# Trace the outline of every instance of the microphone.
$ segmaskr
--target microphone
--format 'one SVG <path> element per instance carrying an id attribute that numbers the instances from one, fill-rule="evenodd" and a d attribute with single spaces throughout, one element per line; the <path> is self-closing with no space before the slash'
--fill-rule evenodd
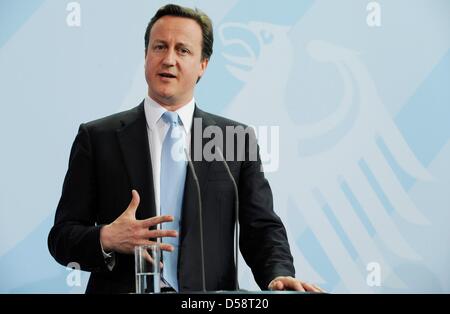
<path id="1" fill-rule="evenodd" d="M 203 227 L 202 224 L 203 219 L 202 212 L 202 207 L 201 196 L 200 187 L 197 175 L 196 174 L 194 166 L 191 160 L 186 148 L 184 148 L 184 150 L 187 160 L 188 164 L 190 168 L 196 185 L 197 191 L 199 210 L 200 239 L 201 255 L 201 268 L 202 284 L 202 288 L 203 292 L 206 292 L 205 273 L 204 249 Z"/>
<path id="2" fill-rule="evenodd" d="M 239 292 L 238 275 L 238 259 L 239 245 L 238 247 L 239 241 L 239 195 L 237 185 L 235 180 L 223 155 L 222 152 L 218 146 L 216 147 L 215 147 L 219 154 L 221 159 L 233 184 L 235 196 L 235 252 L 235 290 Z"/>

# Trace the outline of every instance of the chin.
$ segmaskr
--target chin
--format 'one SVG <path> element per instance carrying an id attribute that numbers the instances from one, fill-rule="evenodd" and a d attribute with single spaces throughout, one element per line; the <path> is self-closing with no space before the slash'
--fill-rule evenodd
<path id="1" fill-rule="evenodd" d="M 162 93 L 158 95 L 158 98 L 163 100 L 168 103 L 170 103 L 174 96 L 172 93 Z"/>
<path id="2" fill-rule="evenodd" d="M 157 93 L 159 94 L 154 94 L 154 97 L 151 97 L 159 103 L 163 105 L 171 105 L 173 101 L 173 95 L 171 94 Z"/>
<path id="3" fill-rule="evenodd" d="M 174 96 L 174 93 L 168 90 L 162 89 L 160 89 L 155 91 L 151 94 L 155 99 L 168 100 Z"/>

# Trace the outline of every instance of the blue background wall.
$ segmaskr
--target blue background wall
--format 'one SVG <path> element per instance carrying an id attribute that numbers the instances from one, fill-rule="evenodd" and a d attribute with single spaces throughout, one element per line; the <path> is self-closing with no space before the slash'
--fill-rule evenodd
<path id="1" fill-rule="evenodd" d="M 318 284 L 331 292 L 450 292 L 450 227 L 450 98 L 450 2 L 446 0 L 378 0 L 381 16 L 379 28 L 366 21 L 374 11 L 368 0 L 316 1 L 255 1 L 247 0 L 213 1 L 173 1 L 200 8 L 213 18 L 215 29 L 215 51 L 205 76 L 197 87 L 196 100 L 203 109 L 254 125 L 279 126 L 279 160 L 267 160 L 265 167 L 274 192 L 275 208 L 287 227 L 298 277 Z M 70 148 L 80 123 L 136 106 L 145 95 L 143 34 L 148 21 L 163 1 L 79 0 L 81 26 L 72 28 L 67 22 L 69 1 L 43 0 L 0 0 L 0 229 L 0 293 L 83 292 L 88 278 L 88 273 L 81 273 L 81 285 L 67 285 L 68 269 L 56 263 L 48 252 L 46 241 L 60 194 Z M 239 277 L 243 288 L 256 289 L 251 273 L 243 266 Z M 373 268 L 381 277 L 378 285 L 372 286 Z"/>

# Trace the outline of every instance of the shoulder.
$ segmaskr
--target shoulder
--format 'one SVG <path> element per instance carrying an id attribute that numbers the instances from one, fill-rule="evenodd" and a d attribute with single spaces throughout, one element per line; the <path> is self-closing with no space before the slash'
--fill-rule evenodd
<path id="1" fill-rule="evenodd" d="M 130 124 L 140 119 L 145 118 L 143 107 L 143 103 L 131 109 L 113 114 L 94 120 L 81 124 L 80 128 L 85 129 L 90 132 L 102 132 L 100 133 L 115 131 L 124 127 L 128 124 Z"/>
<path id="2" fill-rule="evenodd" d="M 195 110 L 194 118 L 201 118 L 206 120 L 206 124 L 219 126 L 220 128 L 224 128 L 228 126 L 232 126 L 235 127 L 240 126 L 245 128 L 249 126 L 241 122 L 230 119 L 226 117 L 210 113 L 202 110 L 197 107 L 196 108 L 196 112 Z"/>

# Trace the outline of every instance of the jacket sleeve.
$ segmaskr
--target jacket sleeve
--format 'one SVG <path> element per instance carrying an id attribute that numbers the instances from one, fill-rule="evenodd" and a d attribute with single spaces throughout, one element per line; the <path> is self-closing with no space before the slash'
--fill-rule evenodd
<path id="1" fill-rule="evenodd" d="M 81 270 L 92 271 L 108 270 L 102 252 L 100 242 L 100 230 L 101 226 L 96 225 L 96 184 L 93 153 L 89 132 L 87 127 L 83 124 L 81 124 L 71 150 L 68 168 L 64 181 L 61 197 L 57 207 L 54 224 L 48 236 L 48 245 L 51 255 L 61 264 L 65 266 L 72 262 L 78 263 Z"/>
<path id="2" fill-rule="evenodd" d="M 246 153 L 245 160 L 242 164 L 239 179 L 239 188 L 240 210 L 239 214 L 240 224 L 240 245 L 241 251 L 246 262 L 251 268 L 256 281 L 262 290 L 267 290 L 271 280 L 278 276 L 295 276 L 295 271 L 285 228 L 280 219 L 275 213 L 273 209 L 273 203 L 272 192 L 269 184 L 263 173 L 259 150 L 254 133 L 251 132 L 247 138 L 246 145 Z M 252 158 L 252 148 L 254 157 Z"/>

